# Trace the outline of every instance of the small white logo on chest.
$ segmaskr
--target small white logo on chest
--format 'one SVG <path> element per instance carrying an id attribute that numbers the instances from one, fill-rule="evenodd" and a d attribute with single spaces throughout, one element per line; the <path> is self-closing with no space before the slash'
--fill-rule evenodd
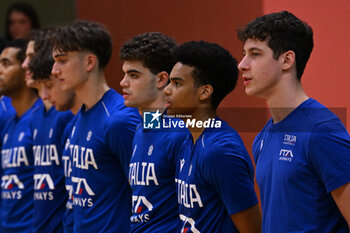
<path id="1" fill-rule="evenodd" d="M 153 152 L 154 146 L 152 145 L 150 145 L 148 152 L 149 157 Z"/>

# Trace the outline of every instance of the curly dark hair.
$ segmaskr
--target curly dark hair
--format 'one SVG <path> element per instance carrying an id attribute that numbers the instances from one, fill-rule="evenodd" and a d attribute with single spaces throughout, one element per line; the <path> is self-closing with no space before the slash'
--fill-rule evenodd
<path id="1" fill-rule="evenodd" d="M 262 41 L 266 40 L 268 45 L 272 50 L 274 54 L 274 58 L 277 59 L 283 53 L 291 49 L 296 55 L 296 67 L 298 80 L 300 80 L 314 45 L 313 40 L 313 32 L 311 27 L 307 23 L 302 21 L 288 11 L 279 12 L 268 14 L 257 18 L 248 24 L 244 28 L 237 31 L 238 38 L 244 42 L 249 38 L 252 39 L 258 39 Z"/>
<path id="2" fill-rule="evenodd" d="M 104 69 L 107 65 L 111 57 L 112 51 L 112 40 L 109 32 L 105 26 L 99 23 L 90 21 L 77 20 L 70 25 L 62 27 L 59 29 L 56 35 L 52 40 L 54 50 L 57 50 L 61 52 L 66 52 L 81 51 L 86 50 L 91 52 L 97 56 L 99 64 L 99 69 Z"/>
<path id="3" fill-rule="evenodd" d="M 238 75 L 237 60 L 231 55 L 229 51 L 217 44 L 203 41 L 191 41 L 183 44 L 174 50 L 174 54 L 176 61 L 194 68 L 192 75 L 196 87 L 198 87 L 202 85 L 209 84 L 213 87 L 213 91 L 211 99 L 212 108 L 216 109 L 225 96 L 233 90 L 237 83 Z"/>
<path id="4" fill-rule="evenodd" d="M 158 32 L 150 32 L 141 34 L 134 37 L 130 40 L 124 43 L 120 50 L 119 56 L 121 60 L 133 60 L 142 61 L 147 68 L 154 74 L 164 71 L 170 73 L 173 66 L 174 66 L 175 62 L 172 52 L 177 45 L 174 39 L 163 34 Z"/>
<path id="5" fill-rule="evenodd" d="M 28 41 L 29 40 L 23 39 L 15 39 L 11 41 L 8 41 L 5 45 L 4 49 L 11 47 L 11 48 L 15 48 L 19 49 L 18 53 L 16 55 L 16 59 L 22 64 L 25 59 L 25 54 Z"/>
<path id="6" fill-rule="evenodd" d="M 11 40 L 13 39 L 10 33 L 9 29 L 10 21 L 10 17 L 11 13 L 15 11 L 20 12 L 27 16 L 30 19 L 31 23 L 32 29 L 36 29 L 40 28 L 40 23 L 38 15 L 34 8 L 29 3 L 23 2 L 18 2 L 9 6 L 6 13 L 5 28 L 6 32 L 6 38 L 7 40 Z"/>

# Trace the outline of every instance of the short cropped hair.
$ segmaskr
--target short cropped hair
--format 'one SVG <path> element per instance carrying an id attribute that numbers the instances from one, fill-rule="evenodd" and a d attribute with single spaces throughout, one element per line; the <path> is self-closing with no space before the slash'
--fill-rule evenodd
<path id="1" fill-rule="evenodd" d="M 16 59 L 22 64 L 25 59 L 26 53 L 27 42 L 29 42 L 25 39 L 17 39 L 7 42 L 4 48 L 5 49 L 11 47 L 11 48 L 15 48 L 19 49 L 18 53 L 16 55 Z"/>
<path id="2" fill-rule="evenodd" d="M 313 32 L 311 27 L 307 23 L 302 21 L 291 13 L 286 11 L 268 14 L 257 18 L 245 26 L 245 28 L 238 30 L 238 37 L 241 41 L 245 42 L 248 38 L 253 39 L 258 39 L 261 41 L 267 41 L 268 46 L 273 50 L 275 60 L 276 59 L 285 52 L 291 50 L 296 54 L 296 63 L 297 79 L 300 80 L 314 45 L 313 40 Z"/>
<path id="3" fill-rule="evenodd" d="M 225 96 L 233 90 L 237 83 L 238 75 L 237 60 L 231 55 L 229 51 L 217 44 L 203 41 L 191 41 L 183 44 L 174 50 L 174 54 L 176 61 L 194 68 L 192 75 L 196 87 L 198 87 L 202 85 L 209 84 L 213 87 L 213 92 L 211 98 L 211 104 L 214 109 L 216 109 Z"/>
<path id="4" fill-rule="evenodd" d="M 112 52 L 112 40 L 109 32 L 104 25 L 96 22 L 79 20 L 70 25 L 66 26 L 60 28 L 57 34 L 52 41 L 54 50 L 57 50 L 61 52 L 71 52 L 87 50 L 87 51 L 91 52 L 97 56 L 99 67 L 99 69 L 104 69 L 107 65 L 110 59 Z"/>
<path id="5" fill-rule="evenodd" d="M 154 75 L 162 71 L 170 72 L 175 63 L 172 53 L 174 49 L 177 45 L 174 39 L 161 33 L 157 32 L 149 32 L 147 33 L 141 34 L 134 37 L 128 41 L 124 43 L 120 51 L 119 56 L 121 60 L 132 60 L 139 61 L 143 62 L 143 65 L 149 69 Z"/>

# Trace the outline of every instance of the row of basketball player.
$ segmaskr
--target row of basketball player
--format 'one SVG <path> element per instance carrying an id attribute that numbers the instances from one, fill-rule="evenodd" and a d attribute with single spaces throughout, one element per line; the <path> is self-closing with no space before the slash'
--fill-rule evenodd
<path id="1" fill-rule="evenodd" d="M 244 42 L 243 59 L 238 64 L 228 51 L 219 45 L 203 41 L 191 41 L 178 46 L 172 38 L 155 31 L 139 35 L 124 43 L 120 51 L 124 76 L 120 84 L 123 90 L 122 96 L 108 86 L 103 71 L 110 59 L 112 48 L 111 38 L 105 26 L 95 22 L 77 21 L 68 26 L 33 32 L 29 41 L 15 40 L 8 43 L 0 56 L 1 134 L 2 175 L 1 194 L 1 228 L 3 232 L 220 232 L 349 232 L 350 214 L 350 136 L 339 119 L 324 106 L 305 94 L 300 80 L 313 47 L 313 33 L 311 27 L 287 11 L 260 16 L 238 32 L 239 39 Z M 216 115 L 216 109 L 225 96 L 234 89 L 240 69 L 246 94 L 264 98 L 270 109 L 272 118 L 257 136 L 253 145 L 253 153 L 256 166 L 256 179 L 260 189 L 262 216 L 254 188 L 254 170 L 252 162 L 238 133 Z"/>

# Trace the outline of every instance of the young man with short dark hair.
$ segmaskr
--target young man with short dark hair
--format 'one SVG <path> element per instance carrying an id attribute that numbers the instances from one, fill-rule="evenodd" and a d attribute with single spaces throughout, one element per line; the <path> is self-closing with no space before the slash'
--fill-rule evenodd
<path id="1" fill-rule="evenodd" d="M 300 81 L 305 67 L 313 48 L 313 33 L 311 27 L 287 11 L 283 11 L 262 16 L 255 19 L 238 32 L 239 39 L 244 42 L 243 57 L 238 69 L 242 70 L 246 94 L 256 96 L 265 99 L 270 110 L 272 118 L 265 126 L 256 138 L 253 147 L 257 181 L 260 188 L 263 216 L 262 232 L 349 232 L 350 214 L 350 138 L 345 128 L 337 116 L 315 100 L 307 96 Z"/>
<path id="2" fill-rule="evenodd" d="M 33 139 L 34 163 L 34 209 L 33 218 L 34 232 L 62 232 L 64 228 L 63 220 L 66 210 L 67 194 L 65 186 L 65 177 L 64 168 L 65 162 L 62 156 L 65 142 L 63 138 L 66 127 L 73 119 L 73 115 L 70 111 L 58 112 L 50 102 L 51 107 L 47 110 L 43 105 L 34 111 L 31 124 Z M 52 82 L 50 82 L 53 78 L 51 72 L 54 61 L 52 57 L 52 48 L 50 39 L 54 34 L 54 29 L 43 31 L 43 36 L 35 41 L 35 45 L 39 47 L 29 63 L 29 67 L 32 78 L 40 87 L 40 95 L 43 101 L 50 101 L 47 91 L 47 86 L 52 87 Z M 70 99 L 69 95 L 62 95 L 61 98 L 66 99 Z"/>
<path id="3" fill-rule="evenodd" d="M 27 41 L 23 40 L 15 40 L 8 43 L 0 55 L 0 79 L 3 83 L 1 93 L 11 98 L 12 104 L 17 114 L 8 120 L 2 134 L 2 145 L 1 149 L 2 163 L 2 201 L 1 205 L 2 211 L 1 216 L 1 229 L 5 232 L 31 232 L 33 228 L 32 218 L 33 210 L 33 169 L 34 163 L 32 145 L 32 137 L 30 129 L 31 114 L 36 108 L 42 104 L 35 90 L 27 87 L 25 83 L 25 73 L 21 66 L 25 56 Z"/>
<path id="4" fill-rule="evenodd" d="M 176 192 L 174 180 L 176 168 L 178 164 L 178 160 L 180 148 L 188 133 L 188 130 L 164 129 L 146 129 L 142 123 L 137 129 L 133 142 L 133 155 L 130 162 L 129 175 L 129 180 L 132 190 L 132 207 L 131 228 L 130 232 L 167 232 L 171 233 L 180 231 L 180 222 L 178 218 L 178 209 Z M 120 84 L 123 89 L 124 102 L 126 106 L 138 108 L 140 115 L 144 117 L 147 112 L 159 113 L 160 120 L 165 116 L 161 116 L 165 107 L 165 102 L 163 90 L 168 83 L 171 69 L 175 63 L 172 52 L 176 45 L 175 41 L 171 38 L 160 33 L 154 32 L 151 32 L 139 35 L 124 43 L 120 51 L 120 57 L 123 61 L 123 67 L 124 77 Z"/>
<path id="5" fill-rule="evenodd" d="M 202 41 L 192 41 L 183 44 L 173 51 L 177 62 L 170 73 L 170 83 L 165 89 L 168 110 L 168 114 L 190 116 L 190 119 L 183 118 L 191 133 L 185 142 L 183 146 L 176 178 L 180 217 L 182 224 L 181 232 L 220 232 L 224 233 L 233 232 L 260 232 L 261 217 L 254 188 L 254 178 L 253 165 L 241 139 L 237 132 L 226 123 L 216 116 L 216 109 L 225 96 L 234 89 L 237 81 L 238 73 L 236 61 L 227 50 L 216 44 Z"/>
<path id="6" fill-rule="evenodd" d="M 103 70 L 109 62 L 112 50 L 111 38 L 106 28 L 102 25 L 94 22 L 82 21 L 77 21 L 70 25 L 62 28 L 54 38 L 53 57 L 55 61 L 52 72 L 60 81 L 62 91 L 74 90 L 76 94 L 83 102 L 83 106 L 76 117 L 76 121 L 69 138 L 70 142 L 69 149 L 72 154 L 72 168 L 73 198 L 74 232 L 129 232 L 131 209 L 131 190 L 127 179 L 130 159 L 132 152 L 132 141 L 135 131 L 140 119 L 136 109 L 125 107 L 123 97 L 107 85 Z"/>
<path id="7" fill-rule="evenodd" d="M 82 105 L 81 101 L 77 96 L 73 90 L 62 91 L 60 82 L 57 77 L 51 74 L 52 66 L 54 62 L 52 55 L 52 45 L 50 40 L 45 40 L 37 54 L 29 64 L 34 80 L 38 81 L 41 87 L 41 95 L 43 99 L 48 101 L 55 107 L 57 111 L 66 111 L 70 110 L 76 116 Z M 61 140 L 62 160 L 63 169 L 65 177 L 65 186 L 68 193 L 68 198 L 65 204 L 66 208 L 63 218 L 63 222 L 64 232 L 73 232 L 73 224 L 74 226 L 72 207 L 73 209 L 73 189 L 70 174 L 71 176 L 71 159 L 69 147 L 69 136 L 72 130 L 75 118 L 72 118 L 70 122 L 65 125 L 63 134 L 61 136 L 62 140 Z M 55 36 L 53 31 L 50 37 Z"/>

